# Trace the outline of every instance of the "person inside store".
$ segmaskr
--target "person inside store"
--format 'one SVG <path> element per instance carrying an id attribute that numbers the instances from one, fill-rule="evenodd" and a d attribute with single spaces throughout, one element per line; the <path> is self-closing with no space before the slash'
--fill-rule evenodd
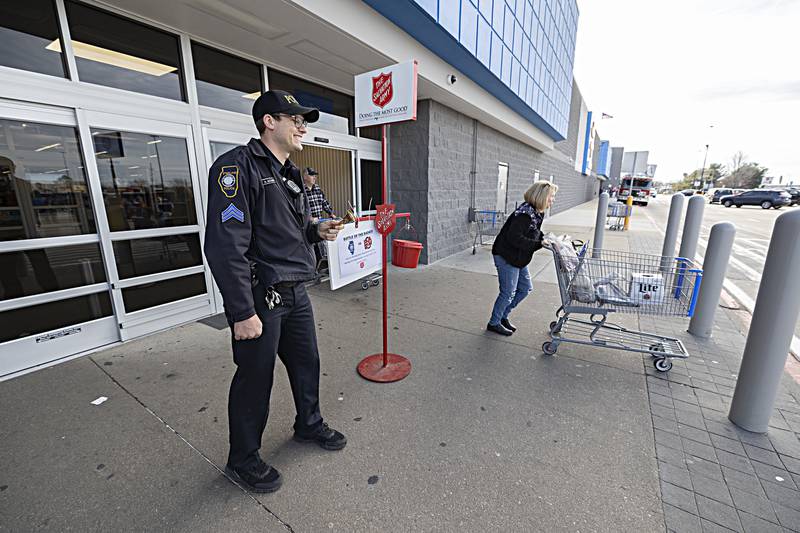
<path id="1" fill-rule="evenodd" d="M 259 137 L 220 156 L 210 169 L 207 226 L 205 240 L 205 252 L 213 275 L 222 293 L 226 317 L 231 328 L 233 358 L 237 367 L 230 386 L 228 407 L 230 448 L 225 471 L 230 478 L 253 492 L 273 492 L 281 486 L 281 474 L 261 458 L 259 451 L 268 417 L 276 354 L 286 368 L 295 404 L 294 440 L 318 445 L 326 450 L 342 450 L 348 441 L 343 434 L 329 427 L 320 413 L 319 396 L 320 362 L 312 306 L 304 283 L 315 277 L 314 243 L 335 239 L 342 226 L 339 220 L 312 222 L 300 171 L 289 159 L 290 154 L 301 150 L 308 123 L 319 119 L 319 110 L 303 106 L 288 92 L 275 90 L 264 93 L 254 102 L 252 113 Z"/>
<path id="2" fill-rule="evenodd" d="M 305 167 L 303 174 L 303 178 L 306 196 L 308 197 L 312 219 L 318 220 L 323 217 L 323 213 L 327 214 L 327 218 L 335 218 L 334 210 L 317 182 L 318 176 L 318 172 L 312 167 Z"/>
<path id="3" fill-rule="evenodd" d="M 492 248 L 493 259 L 497 270 L 499 283 L 499 292 L 493 307 L 487 330 L 504 336 L 511 336 L 517 329 L 509 320 L 509 313 L 533 290 L 528 266 L 535 251 L 542 247 L 542 225 L 545 211 L 552 205 L 558 186 L 548 181 L 540 180 L 534 182 L 524 195 L 524 202 L 509 216 L 497 236 Z"/>
<path id="4" fill-rule="evenodd" d="M 323 212 L 329 218 L 336 218 L 332 207 L 321 188 L 317 183 L 318 171 L 312 167 L 306 167 L 303 172 L 303 178 L 305 193 L 308 199 L 311 213 L 312 221 L 317 222 L 323 217 Z M 322 271 L 327 260 L 324 243 L 317 243 L 314 247 L 317 269 L 318 272 Z"/>

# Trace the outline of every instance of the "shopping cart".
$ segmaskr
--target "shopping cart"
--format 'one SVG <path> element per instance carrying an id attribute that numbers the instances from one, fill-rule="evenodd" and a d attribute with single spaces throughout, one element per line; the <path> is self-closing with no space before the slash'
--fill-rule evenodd
<path id="1" fill-rule="evenodd" d="M 589 250 L 587 246 L 575 252 L 569 244 L 554 243 L 547 245 L 553 254 L 562 305 L 556 312 L 557 320 L 550 323 L 549 340 L 542 345 L 542 351 L 548 355 L 555 354 L 561 343 L 573 343 L 632 351 L 651 355 L 658 371 L 665 372 L 671 369 L 673 358 L 686 359 L 689 355 L 683 343 L 678 339 L 630 329 L 607 322 L 609 313 L 629 313 L 673 317 L 689 317 L 693 315 L 702 279 L 702 269 L 689 259 L 599 249 Z M 573 314 L 589 316 L 575 319 Z"/>
<path id="2" fill-rule="evenodd" d="M 493 243 L 493 238 L 497 236 L 505 221 L 505 213 L 500 211 L 492 210 L 474 210 L 474 215 L 475 233 L 473 241 L 472 254 L 475 254 L 477 246 L 481 246 Z M 490 239 L 484 242 L 484 238 Z"/>
<path id="3" fill-rule="evenodd" d="M 623 203 L 613 203 L 608 205 L 606 217 L 606 221 L 609 230 L 623 230 L 625 217 L 630 216 L 632 210 L 632 206 L 628 206 Z"/>

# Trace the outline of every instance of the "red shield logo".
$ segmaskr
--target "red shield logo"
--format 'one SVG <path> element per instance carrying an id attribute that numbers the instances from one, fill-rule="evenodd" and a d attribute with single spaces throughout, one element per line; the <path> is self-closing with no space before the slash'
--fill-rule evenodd
<path id="1" fill-rule="evenodd" d="M 380 234 L 386 236 L 394 230 L 396 223 L 395 208 L 395 204 L 380 204 L 376 206 L 376 216 L 375 220 L 377 229 Z"/>
<path id="2" fill-rule="evenodd" d="M 387 74 L 383 73 L 376 77 L 372 77 L 372 101 L 377 107 L 382 108 L 386 106 L 391 100 L 393 96 L 392 74 L 391 72 Z"/>

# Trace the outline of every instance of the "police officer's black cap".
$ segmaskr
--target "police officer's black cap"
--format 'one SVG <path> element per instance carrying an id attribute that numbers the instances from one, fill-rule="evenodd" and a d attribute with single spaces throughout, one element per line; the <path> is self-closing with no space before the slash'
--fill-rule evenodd
<path id="1" fill-rule="evenodd" d="M 319 118 L 319 113 L 318 109 L 309 107 L 301 106 L 295 97 L 286 91 L 276 90 L 270 90 L 259 96 L 253 105 L 252 112 L 254 121 L 257 125 L 263 118 L 266 114 L 275 115 L 281 114 L 292 115 L 301 115 L 310 123 L 316 122 Z"/>
<path id="2" fill-rule="evenodd" d="M 317 170 L 312 167 L 308 167 L 305 169 L 307 174 L 311 176 L 315 176 L 318 175 L 318 174 Z"/>

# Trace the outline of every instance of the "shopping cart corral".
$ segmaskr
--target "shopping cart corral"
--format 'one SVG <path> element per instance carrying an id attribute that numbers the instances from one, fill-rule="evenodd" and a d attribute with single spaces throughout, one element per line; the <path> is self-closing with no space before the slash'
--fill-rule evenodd
<path id="1" fill-rule="evenodd" d="M 556 320 L 550 323 L 549 340 L 542 345 L 542 351 L 548 355 L 554 355 L 561 343 L 574 343 L 650 354 L 658 371 L 665 372 L 671 369 L 673 358 L 686 359 L 689 355 L 683 343 L 678 339 L 630 329 L 608 322 L 608 314 L 615 313 L 673 317 L 689 317 L 693 315 L 702 279 L 702 269 L 689 259 L 598 249 L 589 249 L 587 245 L 576 251 L 568 242 L 555 241 L 548 246 L 553 255 L 562 304 L 556 312 Z"/>
<path id="2" fill-rule="evenodd" d="M 630 216 L 632 212 L 632 206 L 628 206 L 623 203 L 612 203 L 608 205 L 606 218 L 606 222 L 609 230 L 623 230 L 625 217 Z"/>
<path id="3" fill-rule="evenodd" d="M 504 212 L 495 210 L 474 210 L 471 222 L 474 224 L 474 232 L 472 254 L 475 254 L 477 247 L 492 243 L 504 224 L 506 216 Z"/>

